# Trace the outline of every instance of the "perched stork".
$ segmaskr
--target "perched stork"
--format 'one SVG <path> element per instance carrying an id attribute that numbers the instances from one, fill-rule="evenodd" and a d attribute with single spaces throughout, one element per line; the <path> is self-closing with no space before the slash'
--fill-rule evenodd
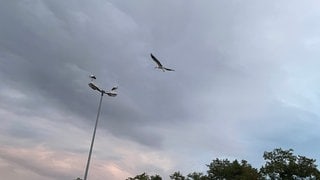
<path id="1" fill-rule="evenodd" d="M 112 91 L 114 91 L 118 89 L 118 86 L 114 86 L 111 90 Z"/>
<path id="2" fill-rule="evenodd" d="M 118 88 L 118 86 L 115 86 L 113 87 L 112 88 L 110 91 L 104 93 L 107 94 L 109 96 L 113 97 L 117 96 L 117 92 L 116 91 Z"/>
<path id="3" fill-rule="evenodd" d="M 93 75 L 88 76 L 91 78 L 91 82 L 92 81 L 97 78 Z"/>
<path id="4" fill-rule="evenodd" d="M 163 66 L 157 58 L 151 53 L 150 55 L 153 60 L 157 65 L 155 68 L 161 69 L 164 73 L 166 71 L 164 70 L 169 71 L 174 71 L 174 69 L 170 69 Z"/>
<path id="5" fill-rule="evenodd" d="M 109 96 L 113 97 L 117 96 L 117 92 L 116 91 L 118 88 L 118 86 L 114 86 L 110 89 L 112 90 L 106 91 L 104 90 L 99 88 L 96 84 L 94 84 L 93 80 L 97 78 L 93 75 L 88 76 L 91 78 L 91 82 L 88 84 L 90 88 L 93 88 L 91 89 L 96 90 L 100 92 L 102 94 L 100 95 L 107 94 Z"/>

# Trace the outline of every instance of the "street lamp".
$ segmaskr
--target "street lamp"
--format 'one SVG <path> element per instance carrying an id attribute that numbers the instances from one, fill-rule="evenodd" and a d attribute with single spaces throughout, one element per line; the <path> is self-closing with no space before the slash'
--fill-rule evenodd
<path id="1" fill-rule="evenodd" d="M 87 178 L 89 167 L 92 151 L 95 137 L 96 131 L 97 126 L 100 113 L 101 106 L 103 95 L 106 94 L 111 97 L 113 97 L 117 96 L 117 92 L 115 91 L 117 88 L 116 86 L 111 89 L 110 91 L 106 91 L 102 89 L 101 89 L 92 82 L 91 82 L 87 85 L 94 90 L 98 90 L 96 91 L 100 92 L 100 100 L 97 115 L 94 130 L 93 135 L 89 152 L 89 154 L 85 171 L 84 180 L 87 180 Z M 93 82 L 93 79 L 96 79 L 96 77 L 92 75 L 90 76 Z"/>

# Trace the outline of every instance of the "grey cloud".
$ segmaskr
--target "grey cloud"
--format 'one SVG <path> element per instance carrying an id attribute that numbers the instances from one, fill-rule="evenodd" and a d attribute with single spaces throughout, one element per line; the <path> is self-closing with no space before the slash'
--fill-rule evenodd
<path id="1" fill-rule="evenodd" d="M 316 22 L 317 13 L 317 1 L 310 1 L 302 5 L 299 1 L 286 2 L 270 1 L 266 2 L 246 1 L 168 1 L 154 2 L 145 0 L 137 2 L 129 1 L 45 1 L 28 0 L 2 2 L 0 8 L 0 79 L 5 86 L 0 86 L 1 109 L 29 118 L 34 116 L 47 118 L 63 125 L 65 121 L 87 132 L 92 131 L 98 105 L 99 95 L 88 87 L 89 75 L 94 73 L 97 77 L 96 83 L 101 87 L 107 89 L 119 84 L 119 94 L 116 98 L 104 97 L 99 129 L 105 135 L 110 133 L 118 138 L 136 142 L 141 145 L 165 151 L 191 149 L 188 155 L 196 153 L 245 156 L 245 151 L 235 152 L 239 149 L 245 149 L 259 156 L 261 148 L 273 141 L 272 145 L 288 145 L 297 143 L 289 134 L 296 131 L 300 131 L 299 135 L 318 140 L 318 135 L 302 132 L 312 126 L 318 127 L 317 88 L 313 85 L 320 75 L 311 67 L 317 67 L 318 26 Z M 41 128 L 34 131 L 26 124 L 5 130 L 8 136 L 36 138 L 40 136 L 48 138 Z M 153 52 L 162 62 L 177 71 L 163 73 L 154 69 L 154 65 L 149 56 Z M 278 140 L 271 129 L 278 128 L 280 133 L 275 135 L 284 137 Z M 55 118 L 53 114 L 62 114 L 73 118 Z M 252 131 L 262 126 L 267 127 L 264 131 Z M 304 107 L 293 109 L 294 103 Z M 303 146 L 311 145 L 309 141 L 304 141 Z M 308 116 L 305 109 L 309 109 L 312 116 Z M 256 139 L 244 139 L 255 135 Z M 249 141 L 260 143 L 259 147 Z M 188 141 L 182 142 L 188 136 Z M 309 120 L 307 124 L 302 123 Z"/>

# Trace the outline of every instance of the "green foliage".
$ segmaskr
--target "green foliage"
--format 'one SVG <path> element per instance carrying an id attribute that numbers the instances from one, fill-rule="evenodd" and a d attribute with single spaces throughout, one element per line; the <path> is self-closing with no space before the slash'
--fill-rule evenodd
<path id="1" fill-rule="evenodd" d="M 263 158 L 266 160 L 266 164 L 260 169 L 260 173 L 266 178 L 277 179 L 319 179 L 320 177 L 320 173 L 315 164 L 314 164 L 316 160 L 307 158 L 303 156 L 298 156 L 294 155 L 292 149 L 287 150 L 283 150 L 280 148 L 274 150 L 271 152 L 264 152 Z"/>
<path id="2" fill-rule="evenodd" d="M 243 160 L 240 162 L 237 160 L 232 161 L 232 162 L 227 159 L 216 159 L 212 161 L 208 166 L 207 174 L 195 172 L 189 174 L 185 177 L 178 171 L 169 176 L 171 180 L 258 180 L 262 179 L 281 180 L 302 179 L 313 180 L 320 179 L 320 173 L 315 164 L 316 160 L 308 158 L 307 157 L 298 155 L 299 156 L 294 155 L 292 149 L 286 150 L 282 150 L 281 147 L 270 152 L 264 152 L 263 157 L 266 161 L 265 165 L 261 167 L 260 171 L 250 165 L 247 161 Z M 150 176 L 145 173 L 141 173 L 143 174 L 138 175 L 133 178 L 129 178 L 125 180 L 163 180 L 159 175 Z"/>
<path id="3" fill-rule="evenodd" d="M 212 161 L 209 165 L 206 165 L 209 167 L 208 174 L 208 179 L 212 180 L 227 179 L 240 180 L 253 179 L 257 179 L 259 178 L 259 174 L 257 170 L 257 169 L 250 167 L 252 166 L 246 162 L 248 161 L 242 160 L 240 164 L 237 160 L 232 161 L 231 163 L 228 159 L 220 160 L 221 159 L 217 159 Z"/>
<path id="4" fill-rule="evenodd" d="M 149 176 L 148 174 L 144 173 L 141 174 L 136 176 L 132 178 L 132 177 L 127 178 L 126 180 L 162 180 L 162 179 L 159 175 Z"/>
<path id="5" fill-rule="evenodd" d="M 188 173 L 187 180 L 206 180 L 209 178 L 206 176 L 202 174 L 204 173 L 200 173 L 194 172 L 189 174 Z"/>
<path id="6" fill-rule="evenodd" d="M 142 173 L 142 174 L 136 176 L 132 178 L 132 177 L 127 178 L 126 180 L 150 180 L 149 174 L 148 176 L 146 173 Z"/>
<path id="7" fill-rule="evenodd" d="M 157 175 L 153 176 L 151 176 L 150 180 L 162 180 L 161 176 Z"/>
<path id="8" fill-rule="evenodd" d="M 186 178 L 178 171 L 179 172 L 174 172 L 171 176 L 170 174 L 170 179 L 175 180 L 186 180 Z"/>

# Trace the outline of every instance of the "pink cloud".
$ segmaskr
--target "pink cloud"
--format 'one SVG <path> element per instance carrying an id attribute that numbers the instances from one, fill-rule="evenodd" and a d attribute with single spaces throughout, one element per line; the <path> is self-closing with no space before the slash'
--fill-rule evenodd
<path id="1" fill-rule="evenodd" d="M 18 170 L 28 174 L 36 174 L 43 177 L 51 179 L 73 179 L 77 177 L 82 177 L 84 170 L 87 157 L 82 155 L 63 151 L 58 151 L 52 150 L 40 145 L 35 147 L 27 148 L 18 148 L 6 146 L 0 148 L 0 156 L 5 162 L 9 166 L 13 167 Z M 124 179 L 131 175 L 127 172 L 126 172 L 114 163 L 105 161 L 98 160 L 94 160 L 94 165 L 92 162 L 90 169 L 89 176 L 94 179 L 101 180 L 106 178 L 107 176 L 113 179 Z M 4 170 L 2 167 L 0 171 Z"/>

